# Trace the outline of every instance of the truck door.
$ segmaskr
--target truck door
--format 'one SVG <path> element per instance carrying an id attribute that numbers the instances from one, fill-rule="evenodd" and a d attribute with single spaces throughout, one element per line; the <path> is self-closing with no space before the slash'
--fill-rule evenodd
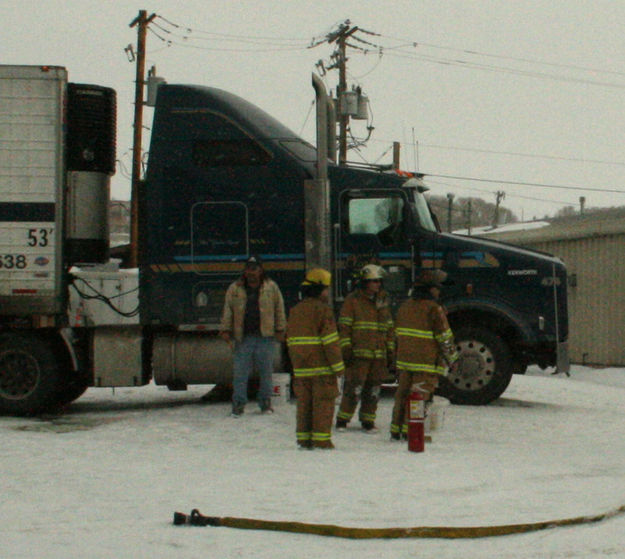
<path id="1" fill-rule="evenodd" d="M 192 288 L 193 312 L 192 320 L 217 324 L 221 315 L 226 290 L 230 283 L 239 277 L 241 272 L 241 259 L 249 255 L 249 226 L 248 207 L 240 201 L 207 201 L 195 203 L 190 209 L 191 230 L 190 250 L 191 268 L 197 277 Z"/>
<path id="2" fill-rule="evenodd" d="M 414 271 L 414 248 L 410 241 L 410 235 L 414 222 L 409 201 L 405 192 L 399 189 L 367 190 L 354 189 L 343 191 L 339 199 L 339 221 L 335 226 L 335 299 L 341 301 L 356 285 L 360 269 L 367 263 L 375 263 L 383 266 L 388 273 L 383 284 L 395 305 L 406 297 Z"/>

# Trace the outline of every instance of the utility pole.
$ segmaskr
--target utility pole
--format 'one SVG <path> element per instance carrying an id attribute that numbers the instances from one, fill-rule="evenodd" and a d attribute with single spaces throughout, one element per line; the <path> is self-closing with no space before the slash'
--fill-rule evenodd
<path id="1" fill-rule="evenodd" d="M 469 198 L 467 204 L 466 210 L 467 224 L 467 228 L 468 234 L 470 237 L 471 233 L 471 229 L 472 211 L 472 202 L 471 198 Z"/>
<path id="2" fill-rule="evenodd" d="M 358 30 L 357 26 L 352 27 L 348 22 L 340 25 L 339 29 L 330 35 L 328 41 L 329 43 L 336 42 L 338 46 L 338 59 L 336 63 L 328 69 L 338 66 L 339 72 L 339 81 L 337 89 L 337 95 L 339 107 L 339 165 L 345 165 L 347 162 L 347 130 L 349 122 L 349 116 L 343 105 L 344 101 L 343 94 L 347 91 L 346 74 L 346 64 L 347 60 L 346 51 L 346 40 Z"/>
<path id="3" fill-rule="evenodd" d="M 145 75 L 145 61 L 147 26 L 156 16 L 155 12 L 148 17 L 146 10 L 140 10 L 138 15 L 129 25 L 130 29 L 137 26 L 138 37 L 137 42 L 136 67 L 134 123 L 131 183 L 131 203 L 130 246 L 129 267 L 138 267 L 139 195 L 141 176 L 143 102 Z"/>
<path id="4" fill-rule="evenodd" d="M 454 194 L 448 192 L 447 197 L 448 203 L 448 207 L 447 211 L 448 213 L 447 218 L 448 232 L 450 232 L 451 234 L 452 228 L 452 209 L 454 197 Z"/>
<path id="5" fill-rule="evenodd" d="M 392 165 L 393 169 L 398 170 L 400 167 L 400 143 L 394 140 L 393 145 L 393 161 Z"/>
<path id="6" fill-rule="evenodd" d="M 501 200 L 505 198 L 505 192 L 503 191 L 497 191 L 496 196 L 496 205 L 493 222 L 493 228 L 497 227 L 499 223 L 499 209 Z"/>

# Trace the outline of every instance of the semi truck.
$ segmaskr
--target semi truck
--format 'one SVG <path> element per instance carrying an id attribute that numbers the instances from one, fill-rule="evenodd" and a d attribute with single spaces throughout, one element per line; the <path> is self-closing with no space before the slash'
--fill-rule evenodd
<path id="1" fill-rule="evenodd" d="M 108 226 L 110 178 L 115 172 L 116 96 L 112 88 L 70 82 L 65 67 L 2 65 L 0 73 L 0 413 L 17 415 L 36 414 L 68 404 L 90 387 L 142 386 L 151 382 L 178 390 L 194 384 L 228 384 L 232 378 L 231 348 L 217 336 L 226 288 L 238 277 L 249 254 L 259 254 L 267 273 L 281 286 L 287 309 L 298 301 L 299 287 L 307 267 L 323 265 L 333 273 L 333 304 L 336 310 L 357 281 L 359 269 L 368 262 L 377 262 L 387 270 L 384 285 L 395 309 L 408 294 L 414 278 L 423 268 L 444 268 L 449 278 L 442 296 L 461 356 L 459 365 L 446 379 L 439 391 L 456 404 L 486 404 L 503 394 L 514 373 L 523 373 L 529 364 L 568 370 L 566 267 L 557 257 L 505 244 L 442 232 L 426 198 L 427 188 L 421 174 L 397 172 L 389 166 L 337 165 L 334 161 L 335 125 L 327 117 L 333 104 L 314 75 L 318 117 L 316 148 L 256 106 L 229 92 L 210 87 L 160 83 L 156 96 L 147 168 L 138 193 L 138 268 L 130 269 L 110 257 Z M 289 369 L 283 348 L 276 351 L 276 368 Z"/>

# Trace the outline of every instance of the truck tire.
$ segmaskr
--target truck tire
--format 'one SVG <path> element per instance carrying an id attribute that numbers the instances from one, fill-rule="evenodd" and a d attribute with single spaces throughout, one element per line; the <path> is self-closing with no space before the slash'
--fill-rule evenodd
<path id="1" fill-rule="evenodd" d="M 88 382 L 83 379 L 73 379 L 63 386 L 60 390 L 57 395 L 56 401 L 59 406 L 65 406 L 77 399 L 88 389 Z"/>
<path id="2" fill-rule="evenodd" d="M 512 369 L 511 354 L 507 345 L 500 337 L 487 329 L 479 327 L 462 327 L 454 332 L 456 343 L 460 357 L 456 371 L 448 374 L 439 387 L 438 393 L 447 398 L 454 404 L 475 405 L 484 405 L 498 398 L 505 390 L 509 384 L 513 374 Z"/>
<path id="3" fill-rule="evenodd" d="M 46 342 L 37 336 L 16 334 L 0 334 L 0 413 L 20 416 L 38 414 L 56 406 L 58 390 L 61 377 L 53 351 Z"/>

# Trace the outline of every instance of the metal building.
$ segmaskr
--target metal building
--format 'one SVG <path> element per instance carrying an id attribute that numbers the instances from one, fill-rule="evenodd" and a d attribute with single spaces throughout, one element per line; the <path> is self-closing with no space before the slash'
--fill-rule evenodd
<path id="1" fill-rule="evenodd" d="M 571 361 L 580 364 L 615 366 L 625 366 L 625 212 L 621 209 L 605 213 L 593 214 L 557 220 L 547 226 L 536 229 L 480 233 L 481 236 L 551 253 L 562 259 L 567 267 L 569 278 L 568 292 L 569 314 L 569 340 Z"/>

